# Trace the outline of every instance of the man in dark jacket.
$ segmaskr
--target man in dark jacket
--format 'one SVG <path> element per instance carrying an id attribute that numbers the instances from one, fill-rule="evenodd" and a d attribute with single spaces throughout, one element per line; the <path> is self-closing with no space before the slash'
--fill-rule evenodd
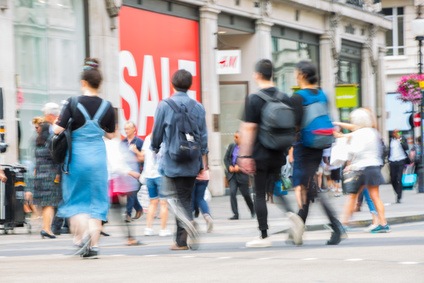
<path id="1" fill-rule="evenodd" d="M 231 220 L 239 220 L 239 215 L 237 201 L 237 190 L 239 189 L 251 213 L 252 219 L 255 215 L 254 207 L 252 199 L 249 193 L 249 176 L 241 171 L 237 163 L 237 158 L 239 150 L 239 132 L 237 131 L 234 135 L 234 143 L 230 144 L 227 149 L 224 159 L 226 177 L 228 181 L 230 190 L 230 199 L 233 216 L 228 219 Z"/>

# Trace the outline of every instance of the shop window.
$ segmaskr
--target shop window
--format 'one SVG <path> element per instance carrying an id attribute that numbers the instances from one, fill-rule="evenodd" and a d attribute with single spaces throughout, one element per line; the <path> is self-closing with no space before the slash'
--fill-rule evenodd
<path id="1" fill-rule="evenodd" d="M 31 0 L 24 1 L 14 1 L 14 16 L 15 55 L 17 86 L 21 88 L 24 96 L 24 102 L 21 107 L 19 117 L 21 121 L 22 142 L 20 146 L 20 155 L 22 159 L 30 158 L 31 154 L 28 149 L 32 140 L 31 136 L 35 134 L 30 121 L 33 117 L 42 115 L 41 109 L 46 102 L 54 102 L 60 104 L 63 100 L 80 93 L 79 77 L 85 55 L 85 42 L 84 1 L 78 0 L 51 0 L 47 1 Z"/>
<path id="2" fill-rule="evenodd" d="M 382 9 L 382 13 L 384 14 L 386 18 L 392 21 L 392 30 L 386 31 L 386 40 L 387 54 L 385 55 L 391 56 L 404 55 L 405 50 L 404 41 L 404 12 L 402 7 L 396 7 L 392 8 L 386 8 Z"/>
<path id="3" fill-rule="evenodd" d="M 288 94 L 291 95 L 293 91 L 293 87 L 297 85 L 297 83 L 294 75 L 295 65 L 300 61 L 304 60 L 313 62 L 318 68 L 319 58 L 318 54 L 319 50 L 318 45 L 310 43 L 301 42 L 277 37 L 272 37 L 273 54 L 273 61 L 275 70 L 274 75 L 274 81 L 279 89 Z"/>

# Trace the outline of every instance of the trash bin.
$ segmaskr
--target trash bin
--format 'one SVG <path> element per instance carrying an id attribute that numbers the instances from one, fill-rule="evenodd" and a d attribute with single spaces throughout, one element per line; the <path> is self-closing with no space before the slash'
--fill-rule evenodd
<path id="1" fill-rule="evenodd" d="M 11 230 L 12 230 L 16 227 L 23 227 L 26 223 L 25 218 L 25 214 L 23 208 L 25 191 L 24 173 L 26 172 L 26 168 L 24 166 L 16 165 L 2 165 L 2 166 L 7 177 L 7 182 L 5 183 L 0 182 L 0 230 L 4 230 L 6 234 Z"/>

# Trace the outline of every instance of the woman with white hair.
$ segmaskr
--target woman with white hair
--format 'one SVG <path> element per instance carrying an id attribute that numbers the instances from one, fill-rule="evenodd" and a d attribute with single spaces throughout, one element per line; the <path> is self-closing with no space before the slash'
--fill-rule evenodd
<path id="1" fill-rule="evenodd" d="M 333 122 L 334 124 L 353 132 L 344 136 L 348 136 L 349 140 L 349 160 L 348 165 L 344 168 L 345 173 L 351 171 L 355 171 L 359 179 L 356 185 L 351 187 L 347 192 L 349 195 L 348 200 L 345 206 L 345 211 L 342 223 L 346 225 L 353 213 L 358 194 L 366 187 L 368 190 L 371 198 L 375 205 L 379 219 L 379 225 L 370 231 L 373 233 L 385 233 L 390 232 L 390 228 L 385 218 L 384 206 L 379 195 L 379 187 L 384 181 L 381 171 L 381 167 L 383 163 L 381 156 L 382 148 L 381 138 L 379 133 L 375 127 L 376 125 L 374 116 L 370 110 L 364 108 L 360 108 L 353 111 L 350 115 L 350 123 Z M 339 133 L 336 138 L 344 135 Z"/>

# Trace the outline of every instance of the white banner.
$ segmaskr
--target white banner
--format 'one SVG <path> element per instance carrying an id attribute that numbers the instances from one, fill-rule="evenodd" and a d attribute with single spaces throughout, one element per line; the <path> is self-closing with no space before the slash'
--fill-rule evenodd
<path id="1" fill-rule="evenodd" d="M 218 50 L 217 53 L 217 65 L 216 63 L 217 69 L 217 74 L 240 74 L 241 72 L 241 51 L 239 50 Z"/>

